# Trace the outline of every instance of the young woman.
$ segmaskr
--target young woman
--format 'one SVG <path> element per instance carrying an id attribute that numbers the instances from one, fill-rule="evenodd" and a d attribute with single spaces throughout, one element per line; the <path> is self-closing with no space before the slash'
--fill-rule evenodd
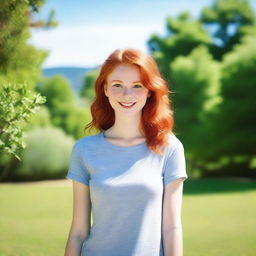
<path id="1" fill-rule="evenodd" d="M 169 91 L 165 81 L 161 76 L 154 60 L 148 55 L 135 49 L 115 50 L 103 64 L 95 84 L 96 97 L 91 107 L 92 121 L 85 128 L 95 128 L 100 131 L 98 134 L 85 137 L 77 141 L 73 146 L 69 170 L 66 177 L 72 180 L 73 186 L 73 218 L 64 256 L 183 256 L 181 212 L 183 187 L 183 181 L 187 179 L 184 150 L 183 146 L 179 139 L 174 135 L 173 128 L 174 123 L 173 112 L 170 106 Z M 93 225 L 90 224 L 92 209 Z"/>

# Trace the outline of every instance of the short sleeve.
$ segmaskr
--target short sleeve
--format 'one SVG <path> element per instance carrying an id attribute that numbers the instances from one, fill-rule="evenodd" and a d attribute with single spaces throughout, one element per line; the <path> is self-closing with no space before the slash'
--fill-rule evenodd
<path id="1" fill-rule="evenodd" d="M 163 173 L 163 181 L 164 185 L 179 178 L 183 178 L 183 182 L 184 181 L 188 178 L 186 171 L 186 164 L 184 150 L 184 149 L 183 145 L 179 139 L 175 137 L 175 140 L 171 141 L 173 144 L 172 148 L 168 151 L 167 150 L 167 155 L 164 166 Z"/>
<path id="2" fill-rule="evenodd" d="M 89 181 L 90 177 L 89 173 L 83 161 L 81 153 L 79 149 L 79 145 L 76 143 L 75 142 L 72 149 L 70 161 L 69 168 L 68 172 L 66 176 L 67 179 L 71 179 L 79 182 L 85 185 L 89 185 Z"/>

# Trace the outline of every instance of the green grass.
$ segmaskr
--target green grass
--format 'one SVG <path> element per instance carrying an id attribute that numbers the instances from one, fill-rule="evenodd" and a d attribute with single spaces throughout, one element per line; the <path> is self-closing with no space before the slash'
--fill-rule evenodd
<path id="1" fill-rule="evenodd" d="M 256 182 L 242 182 L 226 180 L 205 180 L 196 181 L 190 180 L 185 181 L 184 186 L 184 192 L 182 212 L 183 231 L 184 256 L 255 256 L 256 248 Z M 13 184 L 0 186 L 0 256 L 33 256 L 64 255 L 64 250 L 71 222 L 72 212 L 72 190 L 71 183 L 69 180 L 67 185 L 61 186 L 49 184 L 41 185 L 34 183 L 22 185 Z"/>

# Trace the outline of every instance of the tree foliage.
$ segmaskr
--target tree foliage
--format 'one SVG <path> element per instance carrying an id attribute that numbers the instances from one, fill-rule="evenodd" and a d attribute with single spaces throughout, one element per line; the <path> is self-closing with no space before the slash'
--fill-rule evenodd
<path id="1" fill-rule="evenodd" d="M 154 33 L 149 40 L 148 45 L 152 55 L 159 64 L 161 72 L 167 80 L 171 91 L 173 91 L 172 97 L 175 119 L 175 131 L 181 139 L 186 149 L 187 157 L 187 163 L 191 171 L 190 175 L 195 177 L 208 170 L 213 171 L 223 168 L 229 175 L 235 172 L 240 175 L 247 170 L 255 168 L 256 156 L 255 148 L 256 138 L 254 134 L 256 127 L 253 117 L 256 110 L 254 97 L 256 83 L 254 74 L 256 65 L 255 58 L 256 27 L 255 22 L 255 14 L 248 0 L 215 0 L 211 6 L 206 7 L 202 10 L 200 18 L 192 19 L 189 14 L 181 13 L 177 18 L 167 17 L 167 34 L 161 37 Z"/>
<path id="2" fill-rule="evenodd" d="M 37 84 L 37 89 L 41 94 L 47 98 L 47 101 L 45 105 L 47 106 L 50 112 L 50 114 L 52 122 L 55 126 L 64 128 L 65 119 L 67 114 L 67 110 L 71 107 L 70 106 L 74 104 L 75 100 L 75 94 L 71 88 L 69 82 L 63 77 L 59 75 L 56 75 L 50 78 L 45 78 L 40 81 L 41 82 Z"/>
<path id="3" fill-rule="evenodd" d="M 44 2 L 43 0 L 20 1 L 16 0 L 10 1 L 6 0 L 1 1 L 0 16 L 0 82 L 6 81 L 16 83 L 21 83 L 26 82 L 30 88 L 34 87 L 35 83 L 41 76 L 41 64 L 48 55 L 48 51 L 39 50 L 27 43 L 30 36 L 30 26 L 32 22 L 32 13 L 40 9 Z"/>
<path id="4" fill-rule="evenodd" d="M 48 107 L 50 114 L 51 121 L 53 125 L 63 129 L 67 134 L 71 135 L 76 139 L 80 138 L 84 136 L 83 132 L 83 128 L 86 122 L 90 122 L 89 121 L 91 117 L 89 113 L 88 114 L 88 109 L 80 107 L 77 103 L 79 99 L 72 89 L 68 81 L 62 76 L 57 75 L 50 78 L 45 78 L 40 81 L 37 86 L 37 90 L 44 96 L 47 98 L 46 106 Z"/>
<path id="5" fill-rule="evenodd" d="M 158 34 L 153 34 L 148 41 L 148 46 L 153 56 L 159 65 L 161 72 L 167 80 L 170 80 L 171 70 L 170 72 L 169 66 L 170 62 L 174 60 L 178 55 L 187 56 L 195 48 L 200 45 L 211 45 L 211 39 L 207 32 L 204 28 L 202 24 L 198 21 L 192 18 L 188 12 L 182 12 L 176 19 L 172 17 L 168 17 L 166 23 L 167 31 L 167 35 L 161 38 Z"/>
<path id="6" fill-rule="evenodd" d="M 23 130 L 21 127 L 21 121 L 28 121 L 28 117 L 37 110 L 39 105 L 45 102 L 45 98 L 38 94 L 37 94 L 30 90 L 28 90 L 24 84 L 8 84 L 3 86 L 1 90 L 0 115 L 0 151 L 12 154 L 18 159 L 21 160 L 19 156 L 18 157 L 18 152 L 21 148 L 25 148 L 25 144 L 23 138 Z"/>
<path id="7" fill-rule="evenodd" d="M 256 155 L 256 138 L 255 134 L 256 126 L 256 121 L 254 117 L 256 110 L 256 103 L 255 99 L 256 91 L 256 79 L 255 75 L 256 59 L 256 46 L 254 37 L 245 37 L 240 45 L 237 45 L 233 51 L 225 56 L 222 65 L 222 81 L 221 96 L 223 100 L 221 104 L 217 107 L 219 111 L 218 116 L 218 122 L 226 124 L 220 126 L 218 130 L 218 135 L 226 139 L 221 141 L 218 148 L 223 154 L 236 155 L 246 155 L 252 157 Z"/>
<path id="8" fill-rule="evenodd" d="M 214 31 L 212 35 L 216 42 L 212 48 L 212 52 L 217 59 L 221 59 L 225 53 L 231 51 L 234 45 L 239 43 L 247 31 L 248 33 L 248 28 L 253 26 L 255 31 L 255 15 L 251 6 L 248 0 L 216 0 L 211 7 L 206 7 L 202 10 L 201 15 L 201 21 L 206 25 L 210 25 L 214 27 Z"/>
<path id="9" fill-rule="evenodd" d="M 83 98 L 84 97 L 90 101 L 92 101 L 94 99 L 95 95 L 94 84 L 99 74 L 99 70 L 92 70 L 88 72 L 87 72 L 85 76 L 82 88 L 80 94 Z"/>
<path id="10" fill-rule="evenodd" d="M 48 54 L 46 51 L 39 50 L 27 43 L 30 36 L 30 30 L 37 23 L 33 18 L 34 13 L 39 11 L 40 7 L 44 4 L 44 0 L 1 0 L 0 17 L 0 97 L 0 147 L 1 153 L 8 153 L 6 154 L 1 154 L 1 165 L 5 166 L 0 170 L 2 179 L 10 169 L 10 165 L 6 160 L 6 156 L 13 156 L 20 160 L 19 151 L 25 148 L 25 144 L 23 140 L 24 131 L 27 123 L 32 113 L 39 108 L 39 104 L 45 103 L 45 98 L 34 91 L 35 84 L 39 79 L 41 75 L 41 65 Z M 57 25 L 53 19 L 54 13 L 52 12 L 46 24 L 39 27 L 49 27 Z M 13 162 L 13 157 L 8 159 Z"/>
<path id="11" fill-rule="evenodd" d="M 211 131 L 206 128 L 208 113 L 212 111 L 221 100 L 219 96 L 220 84 L 220 66 L 218 62 L 216 62 L 210 54 L 205 46 L 200 46 L 193 50 L 190 55 L 186 57 L 182 56 L 176 58 L 174 62 L 171 64 L 173 85 L 172 83 L 172 91 L 174 91 L 173 100 L 174 110 L 176 123 L 175 130 L 182 140 L 186 147 L 187 152 L 192 152 L 196 154 L 200 154 L 205 143 L 206 139 Z"/>

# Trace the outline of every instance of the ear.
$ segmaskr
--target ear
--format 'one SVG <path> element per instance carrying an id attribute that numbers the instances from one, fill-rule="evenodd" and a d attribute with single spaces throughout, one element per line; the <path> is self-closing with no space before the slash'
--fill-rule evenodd
<path id="1" fill-rule="evenodd" d="M 104 92 L 106 97 L 108 97 L 107 85 L 105 84 L 103 85 L 104 89 Z"/>
<path id="2" fill-rule="evenodd" d="M 149 98 L 151 95 L 151 91 L 149 89 L 147 97 Z"/>

